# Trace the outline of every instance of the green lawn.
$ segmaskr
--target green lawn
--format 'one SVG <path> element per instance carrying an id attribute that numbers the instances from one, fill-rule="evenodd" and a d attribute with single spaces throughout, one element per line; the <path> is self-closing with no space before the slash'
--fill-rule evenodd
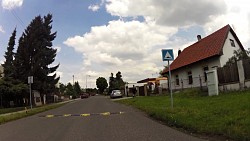
<path id="1" fill-rule="evenodd" d="M 26 109 L 23 107 L 19 107 L 15 108 L 0 108 L 0 115 L 3 114 L 14 112 L 20 111 Z"/>
<path id="2" fill-rule="evenodd" d="M 29 108 L 26 114 L 26 110 L 25 112 L 24 108 L 21 108 L 22 111 L 20 111 L 20 108 L 3 109 L 0 109 L 1 113 L 5 113 L 14 112 L 16 113 L 11 113 L 6 115 L 4 114 L 0 115 L 0 124 L 1 124 L 11 121 L 19 119 L 25 117 L 33 115 L 39 113 L 52 109 L 57 108 L 67 103 L 53 103 L 55 104 L 45 105 L 40 107 L 36 107 L 30 110 Z M 20 112 L 15 112 L 18 111 Z"/>
<path id="3" fill-rule="evenodd" d="M 175 108 L 171 109 L 170 98 L 169 96 L 161 96 L 139 97 L 118 101 L 125 104 L 131 105 L 144 111 L 152 117 L 162 121 L 171 126 L 181 128 L 193 133 L 203 134 L 215 136 L 222 136 L 230 138 L 236 140 L 250 140 L 250 91 L 233 92 L 227 93 L 223 93 L 218 96 L 202 96 L 198 90 L 192 89 L 186 91 L 174 94 L 174 107 Z"/>

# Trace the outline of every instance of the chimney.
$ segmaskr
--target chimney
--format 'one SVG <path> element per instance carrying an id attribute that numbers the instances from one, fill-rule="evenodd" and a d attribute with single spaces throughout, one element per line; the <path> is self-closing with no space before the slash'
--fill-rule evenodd
<path id="1" fill-rule="evenodd" d="M 197 35 L 198 42 L 199 41 L 201 40 L 201 35 Z"/>
<path id="2" fill-rule="evenodd" d="M 178 57 L 181 53 L 181 50 L 179 48 L 178 53 Z"/>

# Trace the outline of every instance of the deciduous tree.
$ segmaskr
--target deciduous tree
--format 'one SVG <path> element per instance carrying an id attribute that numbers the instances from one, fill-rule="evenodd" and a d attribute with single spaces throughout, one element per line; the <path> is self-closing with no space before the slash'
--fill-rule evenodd
<path id="1" fill-rule="evenodd" d="M 103 77 L 99 77 L 96 81 L 96 85 L 99 90 L 100 93 L 103 93 L 104 91 L 108 86 L 107 80 Z"/>

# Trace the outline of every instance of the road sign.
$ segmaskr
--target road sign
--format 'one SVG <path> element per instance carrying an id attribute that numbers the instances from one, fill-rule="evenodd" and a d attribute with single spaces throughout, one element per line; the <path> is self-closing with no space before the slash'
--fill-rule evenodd
<path id="1" fill-rule="evenodd" d="M 28 84 L 34 83 L 33 82 L 33 76 L 28 76 Z"/>
<path id="2" fill-rule="evenodd" d="M 165 61 L 170 61 L 174 60 L 173 50 L 171 49 L 162 49 L 162 60 Z"/>
<path id="3" fill-rule="evenodd" d="M 168 81 L 170 82 L 169 85 L 171 100 L 171 107 L 173 110 L 173 99 L 172 90 L 171 81 L 172 83 L 171 78 L 171 72 L 169 60 L 170 61 L 174 60 L 173 50 L 171 49 L 162 49 L 162 60 L 164 61 L 168 61 L 169 76 Z"/>

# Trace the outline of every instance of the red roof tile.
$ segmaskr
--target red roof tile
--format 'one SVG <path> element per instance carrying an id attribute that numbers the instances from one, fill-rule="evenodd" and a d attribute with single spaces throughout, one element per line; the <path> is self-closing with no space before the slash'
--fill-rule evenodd
<path id="1" fill-rule="evenodd" d="M 236 34 L 233 31 L 230 26 L 231 25 L 227 25 L 222 28 L 197 42 L 190 46 L 184 49 L 180 54 L 173 62 L 170 66 L 171 68 L 171 70 L 173 70 L 189 65 L 198 61 L 200 61 L 217 55 L 221 55 L 222 53 L 222 49 L 224 45 L 226 39 L 228 35 L 228 33 L 231 29 L 233 35 L 236 36 Z M 163 72 L 163 74 L 168 72 L 168 69 L 164 69 Z M 236 39 L 240 44 L 241 47 L 243 48 L 242 46 L 237 37 L 236 38 Z"/>
<path id="2" fill-rule="evenodd" d="M 144 79 L 136 82 L 139 83 L 146 83 L 150 81 L 156 81 L 156 78 L 148 78 Z"/>

